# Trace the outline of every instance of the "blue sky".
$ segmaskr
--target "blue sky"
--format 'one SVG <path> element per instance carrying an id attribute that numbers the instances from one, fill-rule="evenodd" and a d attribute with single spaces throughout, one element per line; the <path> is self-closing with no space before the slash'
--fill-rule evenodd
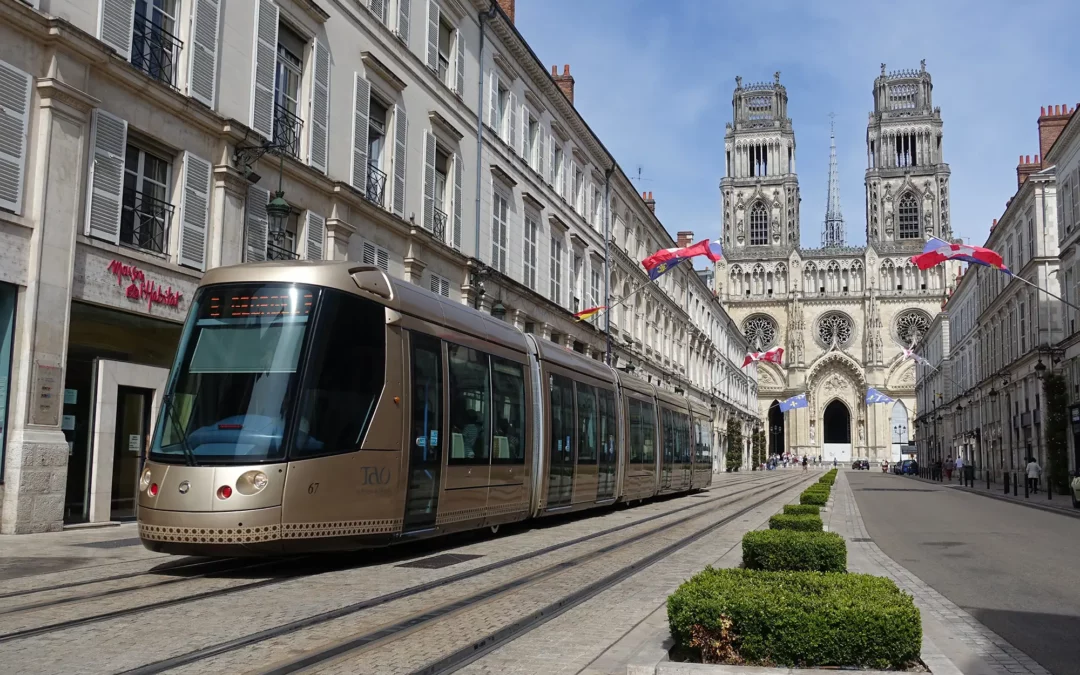
<path id="1" fill-rule="evenodd" d="M 917 68 L 924 57 L 934 85 L 934 104 L 941 107 L 944 124 L 944 155 L 952 170 L 952 220 L 955 233 L 971 243 L 984 243 L 992 219 L 999 217 L 1016 188 L 1017 156 L 1038 153 L 1037 119 L 1040 105 L 1080 102 L 1080 67 L 1075 44 L 1076 26 L 1080 25 L 1080 2 L 1073 0 L 886 2 L 831 0 L 757 2 L 714 0 L 516 0 L 516 24 L 541 60 L 549 66 L 569 64 L 576 81 L 575 105 L 628 175 L 635 178 L 641 166 L 640 191 L 653 190 L 659 216 L 669 231 L 693 230 L 698 237 L 720 235 L 719 182 L 722 177 L 724 125 L 731 119 L 731 97 L 736 74 L 747 82 L 768 81 L 778 69 L 789 96 L 789 112 L 795 128 L 802 204 L 801 231 L 803 246 L 819 246 L 827 192 L 830 112 L 835 112 L 842 202 L 849 244 L 865 244 L 865 129 L 872 102 L 872 85 L 883 61 L 890 69 Z"/>

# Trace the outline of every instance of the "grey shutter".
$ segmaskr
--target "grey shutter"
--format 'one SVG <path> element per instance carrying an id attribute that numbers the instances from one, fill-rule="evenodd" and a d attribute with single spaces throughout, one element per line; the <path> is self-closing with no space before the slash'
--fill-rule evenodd
<path id="1" fill-rule="evenodd" d="M 438 47 L 439 35 L 440 13 L 439 6 L 435 0 L 428 0 L 428 21 L 426 62 L 428 67 L 438 73 L 438 62 L 439 52 Z"/>
<path id="2" fill-rule="evenodd" d="M 326 174 L 327 168 L 329 105 L 330 59 L 328 50 L 325 44 L 316 39 L 313 44 L 314 60 L 314 84 L 312 88 L 309 142 L 309 161 L 311 166 Z"/>
<path id="3" fill-rule="evenodd" d="M 398 0 L 398 14 L 396 34 L 402 42 L 408 45 L 410 36 L 410 28 L 411 0 Z"/>
<path id="4" fill-rule="evenodd" d="M 493 69 L 490 74 L 489 87 L 488 125 L 495 129 L 497 133 L 502 133 L 498 126 L 498 85 L 499 81 L 496 73 Z"/>
<path id="5" fill-rule="evenodd" d="M 370 0 L 368 5 L 370 10 L 381 22 L 385 24 L 387 23 L 386 0 Z"/>
<path id="6" fill-rule="evenodd" d="M 253 71 L 251 128 L 268 138 L 272 139 L 274 132 L 274 101 L 276 58 L 278 35 L 279 10 L 275 3 L 270 0 L 258 0 L 255 11 L 256 30 Z"/>
<path id="7" fill-rule="evenodd" d="M 212 166 L 208 161 L 185 151 L 183 161 L 182 187 L 178 263 L 201 270 L 205 270 L 205 257 L 209 219 L 209 212 Z"/>
<path id="8" fill-rule="evenodd" d="M 8 209 L 17 214 L 21 213 L 28 145 L 28 131 L 32 78 L 29 74 L 0 60 L 0 208 Z"/>
<path id="9" fill-rule="evenodd" d="M 547 180 L 548 184 L 558 191 L 559 189 L 556 185 L 556 179 L 557 171 L 556 162 L 557 158 L 556 153 L 556 139 L 554 135 L 549 135 L 548 138 L 550 148 L 549 149 L 550 159 Z"/>
<path id="10" fill-rule="evenodd" d="M 406 113 L 403 107 L 395 104 L 394 111 L 395 130 L 394 135 L 393 200 L 393 212 L 404 219 L 405 205 L 406 164 L 407 146 L 407 130 L 408 126 Z"/>
<path id="11" fill-rule="evenodd" d="M 245 211 L 245 231 L 246 251 L 245 262 L 265 262 L 266 256 L 268 229 L 268 218 L 266 207 L 269 201 L 269 191 L 253 186 L 249 186 L 247 195 Z"/>
<path id="12" fill-rule="evenodd" d="M 363 259 L 361 263 L 376 266 L 385 272 L 388 272 L 388 252 L 384 249 L 364 240 L 362 255 Z"/>
<path id="13" fill-rule="evenodd" d="M 306 242 L 305 259 L 312 260 L 320 260 L 324 259 L 324 244 L 326 233 L 326 223 L 325 218 L 309 210 L 306 219 Z"/>
<path id="14" fill-rule="evenodd" d="M 90 166 L 88 171 L 87 232 L 90 236 L 118 243 L 122 204 L 122 197 L 126 143 L 127 122 L 100 109 L 94 109 L 92 118 Z"/>
<path id="15" fill-rule="evenodd" d="M 537 141 L 537 146 L 536 169 L 538 173 L 542 178 L 546 179 L 546 168 L 547 164 L 545 152 L 546 148 L 546 133 L 543 127 L 538 124 Z"/>
<path id="16" fill-rule="evenodd" d="M 523 103 L 520 112 L 520 138 L 514 140 L 518 147 L 517 153 L 526 161 L 526 164 L 531 164 L 531 157 L 526 156 L 527 143 L 526 142 L 529 132 L 529 112 L 527 104 Z"/>
<path id="17" fill-rule="evenodd" d="M 463 165 L 462 155 L 459 153 L 455 155 L 454 164 L 453 220 L 452 231 L 452 243 L 455 248 L 460 250 L 462 245 L 462 187 Z"/>
<path id="18" fill-rule="evenodd" d="M 456 33 L 455 47 L 456 59 L 455 73 L 456 77 L 456 87 L 455 91 L 459 97 L 463 98 L 465 94 L 465 41 L 460 29 Z"/>
<path id="19" fill-rule="evenodd" d="M 135 9 L 135 0 L 99 0 L 98 38 L 118 52 L 125 60 L 130 58 L 131 54 L 132 39 Z"/>
<path id="20" fill-rule="evenodd" d="M 516 147 L 518 131 L 516 95 L 512 91 L 508 93 L 507 115 L 509 118 L 507 127 L 505 140 L 514 152 L 518 151 Z"/>
<path id="21" fill-rule="evenodd" d="M 213 108 L 215 102 L 220 0 L 195 0 L 193 6 L 194 15 L 193 19 L 188 79 L 188 94 L 197 100 Z"/>
<path id="22" fill-rule="evenodd" d="M 567 202 L 571 202 L 573 185 L 572 161 L 570 158 L 570 153 L 566 153 L 564 156 L 563 177 L 561 187 L 561 191 Z"/>
<path id="23" fill-rule="evenodd" d="M 354 108 L 352 164 L 350 182 L 353 187 L 366 195 L 367 171 L 367 164 L 370 92 L 370 83 L 359 73 L 354 74 L 354 91 L 353 104 Z"/>
<path id="24" fill-rule="evenodd" d="M 361 263 L 368 265 L 376 265 L 376 246 L 366 241 L 363 242 L 362 259 Z"/>
<path id="25" fill-rule="evenodd" d="M 436 139 L 432 132 L 425 131 L 424 140 L 425 163 L 424 168 L 424 202 L 423 225 L 429 232 L 433 232 L 435 200 L 435 177 Z"/>

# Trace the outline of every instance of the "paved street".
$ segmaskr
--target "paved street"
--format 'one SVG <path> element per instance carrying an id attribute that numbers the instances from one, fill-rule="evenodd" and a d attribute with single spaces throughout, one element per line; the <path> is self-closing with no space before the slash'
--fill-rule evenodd
<path id="1" fill-rule="evenodd" d="M 1077 582 L 1080 559 L 1080 520 L 968 493 L 952 488 L 882 473 L 845 471 L 869 535 L 885 554 L 1056 675 L 1080 673 L 1080 586 Z"/>

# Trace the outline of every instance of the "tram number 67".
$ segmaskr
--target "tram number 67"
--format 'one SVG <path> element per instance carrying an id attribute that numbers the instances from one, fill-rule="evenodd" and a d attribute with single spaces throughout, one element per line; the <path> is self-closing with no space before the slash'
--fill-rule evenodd
<path id="1" fill-rule="evenodd" d="M 317 493 L 320 485 L 318 482 L 315 482 L 308 485 L 307 491 L 309 495 Z"/>

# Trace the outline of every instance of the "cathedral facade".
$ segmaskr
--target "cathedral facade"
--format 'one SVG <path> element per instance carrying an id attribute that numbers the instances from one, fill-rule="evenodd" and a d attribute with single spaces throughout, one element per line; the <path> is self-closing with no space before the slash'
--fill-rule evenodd
<path id="1" fill-rule="evenodd" d="M 912 436 L 915 414 L 913 361 L 903 357 L 902 346 L 912 346 L 929 327 L 932 316 L 939 311 L 952 269 L 943 266 L 920 272 L 909 259 L 921 251 L 929 236 L 950 240 L 949 169 L 942 155 L 942 112 L 932 104 L 932 80 L 923 63 L 921 69 L 887 72 L 884 63 L 873 87 L 873 107 L 866 129 L 867 168 L 865 175 L 866 246 L 846 246 L 833 139 L 828 190 L 829 196 L 820 249 L 800 246 L 800 190 L 796 164 L 796 141 L 785 89 L 777 72 L 772 82 L 746 84 L 736 77 L 732 120 L 725 128 L 725 175 L 721 182 L 724 260 L 718 262 L 715 277 L 718 296 L 756 351 L 780 345 L 785 349 L 783 364 L 759 363 L 759 408 L 766 427 L 770 455 L 784 452 L 846 462 L 853 458 L 892 461 Z M 805 391 L 809 406 L 781 414 L 778 402 Z M 866 405 L 865 398 L 869 386 L 895 399 L 897 403 Z"/>

